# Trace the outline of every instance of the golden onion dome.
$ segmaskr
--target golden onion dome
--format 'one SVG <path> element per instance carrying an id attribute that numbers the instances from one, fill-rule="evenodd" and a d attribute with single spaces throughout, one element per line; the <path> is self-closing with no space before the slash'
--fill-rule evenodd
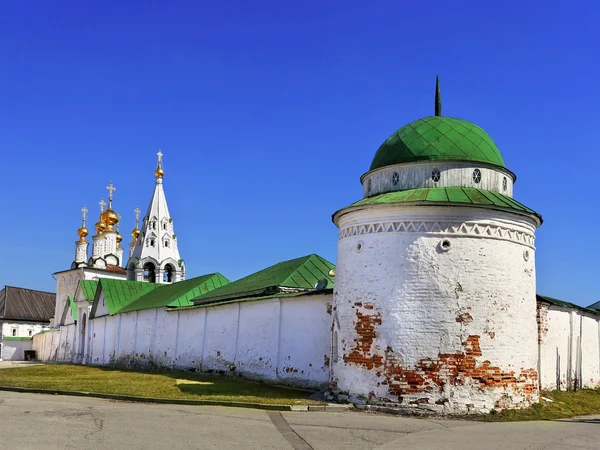
<path id="1" fill-rule="evenodd" d="M 80 240 L 81 241 L 85 241 L 86 235 L 87 237 L 89 233 L 87 228 L 86 227 L 82 225 L 77 231 L 78 236 L 79 234 Z"/>
<path id="2" fill-rule="evenodd" d="M 138 240 L 137 239 L 141 233 L 140 229 L 136 226 L 136 228 L 131 231 L 131 235 L 134 240 Z"/>
<path id="3" fill-rule="evenodd" d="M 95 224 L 95 228 L 100 236 L 103 235 L 103 231 L 105 231 L 107 227 L 106 223 L 105 223 L 101 220 L 100 220 Z"/>
<path id="4" fill-rule="evenodd" d="M 158 165 L 155 171 L 155 176 L 158 180 L 158 178 L 163 178 L 164 174 L 164 171 L 161 165 Z"/>
<path id="5" fill-rule="evenodd" d="M 120 243 L 122 240 L 123 239 L 119 232 L 117 230 L 116 241 L 118 243 Z"/>
<path id="6" fill-rule="evenodd" d="M 109 208 L 102 213 L 101 218 L 102 216 L 102 220 L 106 225 L 106 230 L 111 231 L 113 231 L 113 226 L 119 222 L 119 218 L 118 214 L 109 207 Z"/>

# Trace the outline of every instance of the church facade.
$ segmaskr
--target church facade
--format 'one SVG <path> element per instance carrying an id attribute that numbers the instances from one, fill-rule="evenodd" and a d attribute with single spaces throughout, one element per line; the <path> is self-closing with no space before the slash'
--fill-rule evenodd
<path id="1" fill-rule="evenodd" d="M 362 176 L 363 198 L 332 215 L 339 232 L 337 266 L 314 254 L 285 261 L 233 282 L 218 272 L 188 279 L 164 193 L 162 155 L 159 151 L 153 194 L 140 228 L 138 211 L 126 262 L 118 229 L 119 215 L 112 209 L 114 187 L 110 183 L 108 208 L 102 203 L 89 258 L 85 209 L 71 269 L 57 273 L 57 296 L 54 329 L 33 337 L 40 359 L 95 364 L 194 369 L 330 390 L 359 404 L 388 405 L 446 413 L 483 413 L 504 408 L 525 407 L 539 401 L 540 390 L 596 387 L 600 381 L 600 317 L 598 311 L 536 295 L 535 231 L 542 223 L 542 216 L 513 198 L 514 175 L 506 166 L 500 150 L 485 131 L 471 122 L 442 115 L 439 85 L 436 90 L 435 114 L 401 127 L 380 146 L 368 171 Z"/>

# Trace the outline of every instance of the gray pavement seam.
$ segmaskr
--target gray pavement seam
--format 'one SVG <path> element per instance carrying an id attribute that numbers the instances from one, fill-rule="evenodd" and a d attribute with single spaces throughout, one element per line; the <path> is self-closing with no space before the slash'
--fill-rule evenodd
<path id="1" fill-rule="evenodd" d="M 287 422 L 280 412 L 268 411 L 267 413 L 272 422 L 281 435 L 290 443 L 294 450 L 314 450 L 302 437 L 295 432 Z"/>

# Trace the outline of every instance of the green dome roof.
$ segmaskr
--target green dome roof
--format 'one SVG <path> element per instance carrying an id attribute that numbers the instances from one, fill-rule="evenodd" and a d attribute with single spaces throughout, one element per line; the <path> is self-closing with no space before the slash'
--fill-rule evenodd
<path id="1" fill-rule="evenodd" d="M 470 122 L 464 120 L 442 116 L 430 116 L 407 124 L 390 136 L 379 148 L 370 167 L 371 170 L 391 165 L 411 162 L 444 160 L 477 161 L 505 167 L 503 158 L 498 148 L 489 135 L 480 127 Z"/>

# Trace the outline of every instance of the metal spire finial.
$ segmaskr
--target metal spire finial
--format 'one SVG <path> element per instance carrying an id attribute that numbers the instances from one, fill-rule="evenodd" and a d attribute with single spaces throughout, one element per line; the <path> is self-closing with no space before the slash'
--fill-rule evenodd
<path id="1" fill-rule="evenodd" d="M 104 199 L 100 199 L 102 200 L 99 202 L 100 208 L 100 213 L 103 213 L 104 212 L 104 208 L 106 205 L 106 201 L 105 203 Z"/>
<path id="2" fill-rule="evenodd" d="M 137 228 L 139 221 L 139 217 L 141 212 L 139 208 L 140 207 L 136 207 L 136 209 L 134 211 L 136 218 L 136 228 Z"/>
<path id="3" fill-rule="evenodd" d="M 89 212 L 86 206 L 84 205 L 85 206 L 81 209 L 82 213 L 82 226 L 85 226 L 86 222 L 87 213 Z"/>
<path id="4" fill-rule="evenodd" d="M 442 114 L 442 102 L 440 88 L 439 80 L 439 76 L 436 75 L 436 82 L 435 103 L 435 116 L 441 116 Z"/>

